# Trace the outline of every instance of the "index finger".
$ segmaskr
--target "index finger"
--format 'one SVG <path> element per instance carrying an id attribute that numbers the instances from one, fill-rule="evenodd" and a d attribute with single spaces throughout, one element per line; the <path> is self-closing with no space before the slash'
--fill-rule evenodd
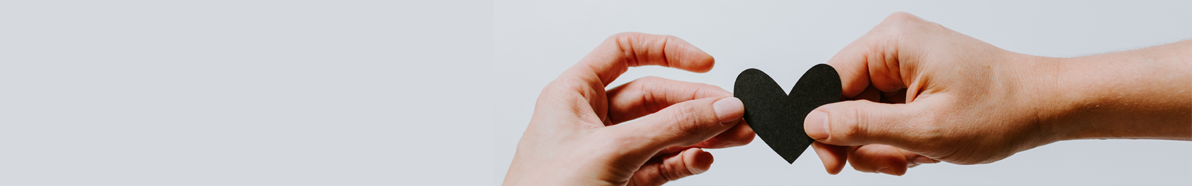
<path id="1" fill-rule="evenodd" d="M 892 14 L 859 39 L 848 45 L 832 57 L 827 63 L 837 70 L 842 82 L 842 93 L 845 97 L 852 98 L 860 94 L 871 85 L 878 90 L 884 92 L 893 92 L 908 86 L 903 77 L 914 73 L 903 70 L 913 71 L 913 60 L 919 56 L 913 54 L 922 52 L 914 42 L 918 42 L 920 36 L 939 26 L 905 12 L 897 12 Z"/>
<path id="2" fill-rule="evenodd" d="M 591 83 L 599 82 L 601 86 L 606 86 L 613 81 L 630 67 L 652 65 L 656 65 L 681 69 L 694 72 L 707 72 L 713 67 L 714 63 L 713 57 L 685 41 L 674 36 L 627 32 L 611 36 L 586 56 L 577 64 L 571 68 L 567 74 L 575 75 L 584 80 Z"/>

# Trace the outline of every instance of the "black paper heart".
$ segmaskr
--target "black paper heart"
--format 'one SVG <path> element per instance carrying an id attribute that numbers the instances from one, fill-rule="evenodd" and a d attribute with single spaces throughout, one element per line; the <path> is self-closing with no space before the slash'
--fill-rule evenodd
<path id="1" fill-rule="evenodd" d="M 745 109 L 744 119 L 761 138 L 768 145 L 789 163 L 793 163 L 814 140 L 807 135 L 804 130 L 804 118 L 814 109 L 825 104 L 841 101 L 841 81 L 837 72 L 833 67 L 825 64 L 818 64 L 809 69 L 798 81 L 788 95 L 782 89 L 772 78 L 760 70 L 756 69 L 748 69 L 739 74 L 734 85 L 734 96 L 738 98 L 743 102 Z"/>

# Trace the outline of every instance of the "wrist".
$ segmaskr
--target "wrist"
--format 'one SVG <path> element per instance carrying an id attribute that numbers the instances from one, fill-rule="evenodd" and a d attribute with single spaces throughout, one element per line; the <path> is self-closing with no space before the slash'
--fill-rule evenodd
<path id="1" fill-rule="evenodd" d="M 1112 130 L 1107 120 L 1120 113 L 1106 112 L 1115 106 L 1106 99 L 1106 91 L 1115 88 L 1123 88 L 1114 79 L 1105 77 L 1106 69 L 1113 65 L 1097 57 L 1087 57 L 1062 58 L 1056 59 L 1056 70 L 1053 77 L 1055 83 L 1052 87 L 1057 106 L 1053 116 L 1048 120 L 1050 125 L 1057 126 L 1057 140 L 1093 139 L 1100 138 L 1110 138 L 1114 135 L 1106 135 L 1105 130 Z"/>
<path id="2" fill-rule="evenodd" d="M 1083 117 L 1085 108 L 1090 106 L 1099 107 L 1098 101 L 1093 90 L 1099 89 L 1094 85 L 1087 84 L 1085 79 L 1080 78 L 1085 69 L 1077 68 L 1079 64 L 1086 63 L 1081 58 L 1062 58 L 1040 57 L 1036 56 L 1033 63 L 1042 68 L 1038 68 L 1036 89 L 1040 92 L 1039 96 L 1040 109 L 1037 116 L 1041 126 L 1046 126 L 1045 134 L 1048 134 L 1052 142 L 1056 141 L 1088 138 L 1090 127 L 1077 120 Z"/>
<path id="3" fill-rule="evenodd" d="M 1192 114 L 1188 111 L 1192 101 L 1188 95 L 1189 87 L 1188 67 L 1179 61 L 1184 56 L 1172 55 L 1164 50 L 1172 49 L 1171 45 L 1138 50 L 1070 58 L 1054 58 L 1039 64 L 1050 64 L 1045 82 L 1051 82 L 1044 88 L 1050 100 L 1045 102 L 1051 105 L 1047 112 L 1040 112 L 1042 124 L 1053 127 L 1056 140 L 1125 138 L 1130 139 L 1174 139 L 1187 140 L 1192 134 L 1192 126 L 1187 122 L 1192 120 Z"/>
<path id="4" fill-rule="evenodd" d="M 1035 115 L 1029 117 L 1034 117 L 1031 124 L 1036 127 L 1035 136 L 1040 145 L 1062 140 L 1067 140 L 1081 131 L 1080 126 L 1075 126 L 1067 122 L 1076 109 L 1076 104 L 1087 98 L 1063 88 L 1068 75 L 1064 72 L 1068 64 L 1073 63 L 1066 58 L 1055 58 L 1012 53 L 1010 60 L 1016 65 L 1010 76 L 1015 77 L 1020 91 L 1018 95 L 1023 95 L 1024 101 L 1018 102 L 1021 109 L 1028 110 Z"/>

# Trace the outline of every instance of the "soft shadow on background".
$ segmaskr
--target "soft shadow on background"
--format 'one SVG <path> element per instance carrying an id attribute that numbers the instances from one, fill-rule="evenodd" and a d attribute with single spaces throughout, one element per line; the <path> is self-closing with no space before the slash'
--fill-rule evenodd
<path id="1" fill-rule="evenodd" d="M 586 2 L 525 1 L 496 1 L 495 6 L 495 66 L 501 73 L 502 91 L 497 92 L 497 111 L 495 124 L 494 185 L 500 183 L 513 157 L 519 138 L 529 121 L 535 99 L 542 87 L 590 51 L 606 37 L 619 32 L 631 31 L 678 36 L 715 57 L 716 65 L 712 71 L 702 74 L 658 67 L 632 68 L 612 84 L 617 85 L 642 77 L 651 76 L 716 85 L 731 91 L 736 74 L 747 68 L 763 69 L 788 91 L 807 68 L 826 61 L 839 50 L 862 35 L 892 12 L 905 11 L 1008 50 L 1027 54 L 1057 57 L 1073 57 L 1153 46 L 1192 38 L 1192 1 L 1006 1 L 984 2 L 924 1 L 895 2 L 881 1 L 612 1 Z M 849 167 L 839 175 L 827 175 L 814 151 L 808 150 L 792 165 L 787 164 L 760 140 L 755 140 L 751 145 L 710 151 L 716 158 L 711 170 L 703 174 L 680 179 L 667 185 L 1192 185 L 1192 143 L 1184 141 L 1136 140 L 1087 140 L 1058 142 L 1026 151 L 992 164 L 962 166 L 944 163 L 914 167 L 903 177 L 856 172 Z"/>

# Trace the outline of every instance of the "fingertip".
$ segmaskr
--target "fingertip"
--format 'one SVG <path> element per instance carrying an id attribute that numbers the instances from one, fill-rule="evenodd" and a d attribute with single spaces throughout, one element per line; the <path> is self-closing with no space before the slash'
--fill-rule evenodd
<path id="1" fill-rule="evenodd" d="M 682 61 L 684 64 L 680 69 L 698 73 L 704 73 L 708 72 L 714 68 L 715 62 L 714 58 L 710 55 L 707 54 L 692 46 L 692 49 L 701 53 L 697 55 L 683 56 L 685 57 L 694 58 L 689 61 Z"/>
<path id="2" fill-rule="evenodd" d="M 804 124 L 805 131 L 808 136 L 818 141 L 828 140 L 830 131 L 828 116 L 825 112 L 819 110 L 815 110 L 808 114 L 805 119 Z"/>
<path id="3" fill-rule="evenodd" d="M 817 142 L 812 143 L 812 147 L 823 164 L 826 172 L 832 175 L 836 175 L 842 171 L 846 163 L 847 151 L 846 147 L 834 146 L 821 143 Z"/>
<path id="4" fill-rule="evenodd" d="M 693 174 L 699 174 L 705 172 L 710 169 L 710 167 L 714 161 L 714 158 L 711 153 L 704 151 L 700 148 L 693 148 L 686 153 L 689 160 L 693 165 L 687 166 Z"/>
<path id="5" fill-rule="evenodd" d="M 715 113 L 717 117 L 721 123 L 728 123 L 736 121 L 741 119 L 744 114 L 744 108 L 743 104 L 741 100 L 735 97 L 727 97 L 716 101 L 713 104 L 713 108 Z"/>
<path id="6" fill-rule="evenodd" d="M 905 174 L 907 168 L 905 167 L 900 168 L 896 167 L 884 167 L 878 169 L 877 172 L 884 174 L 886 174 L 896 176 L 901 176 Z"/>
<path id="7" fill-rule="evenodd" d="M 740 132 L 736 133 L 738 137 L 743 143 L 742 145 L 751 143 L 755 138 L 756 136 L 756 132 L 742 119 L 740 123 L 735 127 L 741 128 Z"/>
<path id="8" fill-rule="evenodd" d="M 714 67 L 715 63 L 714 57 L 695 46 L 683 40 L 679 39 L 679 41 L 682 41 L 683 48 L 681 48 L 680 60 L 689 60 L 691 61 L 683 61 L 687 66 L 686 70 L 697 72 L 701 73 L 710 71 Z"/>
<path id="9" fill-rule="evenodd" d="M 893 170 L 894 169 L 895 170 L 893 175 L 900 176 L 905 175 L 909 167 L 904 165 L 902 166 L 894 166 Z"/>

